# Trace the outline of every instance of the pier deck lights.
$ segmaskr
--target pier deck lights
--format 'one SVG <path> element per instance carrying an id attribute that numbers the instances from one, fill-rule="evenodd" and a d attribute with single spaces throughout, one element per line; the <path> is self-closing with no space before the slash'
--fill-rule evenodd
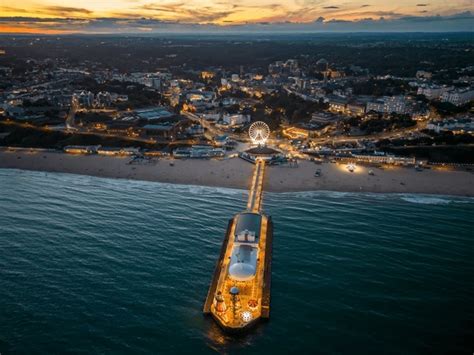
<path id="1" fill-rule="evenodd" d="M 245 311 L 241 313 L 241 317 L 244 322 L 247 323 L 251 321 L 252 320 L 252 316 L 251 312 L 247 311 Z"/>

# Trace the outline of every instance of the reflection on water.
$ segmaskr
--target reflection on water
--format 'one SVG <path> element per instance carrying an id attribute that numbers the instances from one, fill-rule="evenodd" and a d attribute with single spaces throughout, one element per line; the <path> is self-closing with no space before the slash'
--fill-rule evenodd
<path id="1" fill-rule="evenodd" d="M 248 332 L 237 334 L 226 334 L 214 321 L 211 316 L 205 316 L 208 321 L 206 336 L 207 336 L 207 344 L 211 349 L 224 354 L 231 350 L 244 349 L 254 343 L 254 341 L 264 335 L 264 330 L 268 321 L 263 321 L 257 324 Z"/>

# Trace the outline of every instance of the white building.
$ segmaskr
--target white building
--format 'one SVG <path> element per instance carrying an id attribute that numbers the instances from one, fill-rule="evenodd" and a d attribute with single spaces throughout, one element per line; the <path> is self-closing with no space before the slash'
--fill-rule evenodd
<path id="1" fill-rule="evenodd" d="M 216 121 L 220 119 L 222 114 L 214 112 L 216 113 L 197 113 L 197 116 L 207 121 Z"/>
<path id="2" fill-rule="evenodd" d="M 391 113 L 404 114 L 410 112 L 410 107 L 407 101 L 404 96 L 386 96 L 382 98 L 374 101 L 367 102 L 366 107 L 366 112 L 372 111 L 384 113 Z"/>
<path id="3" fill-rule="evenodd" d="M 100 107 L 108 107 L 111 105 L 112 101 L 112 97 L 110 93 L 106 91 L 102 92 L 100 92 L 96 95 L 95 106 Z"/>
<path id="4" fill-rule="evenodd" d="M 441 97 L 442 102 L 449 102 L 457 106 L 460 106 L 470 102 L 470 101 L 474 99 L 474 90 L 472 89 L 461 90 L 454 90 L 449 92 L 445 92 Z"/>
<path id="5" fill-rule="evenodd" d="M 230 126 L 242 125 L 250 122 L 250 115 L 235 114 L 231 115 L 225 114 L 222 119 L 224 123 Z"/>
<path id="6" fill-rule="evenodd" d="M 237 74 L 232 74 L 231 79 L 233 82 L 238 82 L 240 79 L 239 75 Z"/>
<path id="7" fill-rule="evenodd" d="M 384 112 L 387 113 L 391 113 L 396 112 L 394 113 L 402 114 L 407 113 L 408 109 L 407 106 L 407 102 L 403 96 L 391 96 L 393 97 L 388 97 L 384 98 Z"/>
<path id="8" fill-rule="evenodd" d="M 367 102 L 366 107 L 366 112 L 374 111 L 377 112 L 384 112 L 384 101 L 382 100 L 377 100 L 373 101 Z"/>
<path id="9" fill-rule="evenodd" d="M 448 131 L 465 133 L 465 132 L 469 133 L 474 132 L 474 118 L 462 118 L 460 119 L 447 119 L 440 121 L 430 121 L 427 125 L 427 130 L 432 130 L 438 133 L 441 131 Z"/>
<path id="10" fill-rule="evenodd" d="M 419 79 L 431 79 L 432 77 L 432 73 L 427 71 L 421 70 L 420 70 L 416 72 L 416 78 Z"/>
<path id="11" fill-rule="evenodd" d="M 215 99 L 215 93 L 211 91 L 205 91 L 193 90 L 186 93 L 186 98 L 189 102 L 193 103 L 198 102 L 209 102 Z"/>
<path id="12" fill-rule="evenodd" d="M 452 87 L 440 86 L 425 86 L 423 87 L 419 87 L 417 93 L 419 95 L 424 95 L 427 99 L 431 100 L 440 98 L 444 93 L 449 91 L 453 89 Z"/>
<path id="13" fill-rule="evenodd" d="M 74 100 L 82 107 L 92 107 L 94 103 L 94 95 L 92 92 L 88 91 L 81 91 L 81 92 L 73 94 L 73 100 Z"/>

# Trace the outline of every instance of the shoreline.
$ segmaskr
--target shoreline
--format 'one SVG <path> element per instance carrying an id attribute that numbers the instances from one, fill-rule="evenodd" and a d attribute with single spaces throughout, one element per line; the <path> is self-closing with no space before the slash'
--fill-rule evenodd
<path id="1" fill-rule="evenodd" d="M 116 157 L 92 155 L 73 155 L 60 152 L 42 151 L 0 151 L 0 168 L 48 172 L 57 172 L 99 177 L 127 179 L 186 185 L 229 188 L 247 190 L 250 183 L 253 165 L 238 158 L 218 160 L 180 159 L 153 159 L 149 164 L 128 164 L 130 157 Z M 426 170 L 419 172 L 413 168 L 393 167 L 379 168 L 375 167 L 357 166 L 356 171 L 352 173 L 347 170 L 345 164 L 325 163 L 319 165 L 305 160 L 298 162 L 298 167 L 268 166 L 265 178 L 265 192 L 305 192 L 316 191 L 417 194 L 441 195 L 474 197 L 474 173 L 461 171 Z M 320 177 L 313 176 L 317 168 L 322 172 Z M 374 175 L 369 175 L 367 170 L 373 170 Z"/>

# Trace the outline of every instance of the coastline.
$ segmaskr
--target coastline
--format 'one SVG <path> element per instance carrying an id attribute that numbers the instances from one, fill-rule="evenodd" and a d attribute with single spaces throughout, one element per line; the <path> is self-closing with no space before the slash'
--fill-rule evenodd
<path id="1" fill-rule="evenodd" d="M 47 151 L 26 151 L 0 151 L 0 168 L 53 172 L 58 172 L 101 177 L 129 179 L 179 184 L 231 188 L 244 190 L 248 188 L 252 174 L 253 165 L 238 158 L 218 160 L 208 160 L 190 159 L 184 160 L 154 159 L 148 164 L 128 164 L 131 157 L 114 157 L 94 155 L 76 155 Z M 274 166 L 268 167 L 265 179 L 265 191 L 274 192 L 323 191 L 387 193 L 412 193 L 474 197 L 474 173 L 461 171 L 425 170 L 420 172 L 412 168 L 396 167 L 378 168 L 358 166 L 355 172 L 349 173 L 344 164 L 325 163 L 317 165 L 309 161 L 299 161 L 298 167 Z M 314 177 L 315 169 L 320 169 L 321 177 Z M 368 174 L 369 169 L 374 171 L 374 176 Z"/>

